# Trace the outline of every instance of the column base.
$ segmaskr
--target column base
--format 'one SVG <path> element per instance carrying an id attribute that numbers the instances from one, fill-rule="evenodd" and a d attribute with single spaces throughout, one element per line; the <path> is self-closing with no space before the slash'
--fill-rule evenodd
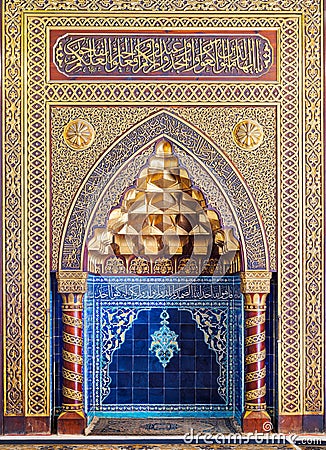
<path id="1" fill-rule="evenodd" d="M 253 432 L 262 433 L 268 433 L 272 431 L 273 427 L 269 414 L 265 411 L 246 411 L 243 416 L 242 428 L 244 433 L 255 433 Z"/>
<path id="2" fill-rule="evenodd" d="M 57 426 L 57 433 L 61 435 L 62 434 L 67 434 L 74 435 L 83 434 L 86 427 L 86 418 L 83 412 L 79 412 L 73 411 L 75 412 L 64 412 L 58 417 Z"/>
<path id="3" fill-rule="evenodd" d="M 280 415 L 278 418 L 278 432 L 285 434 L 292 433 L 318 433 L 324 430 L 324 415 Z"/>

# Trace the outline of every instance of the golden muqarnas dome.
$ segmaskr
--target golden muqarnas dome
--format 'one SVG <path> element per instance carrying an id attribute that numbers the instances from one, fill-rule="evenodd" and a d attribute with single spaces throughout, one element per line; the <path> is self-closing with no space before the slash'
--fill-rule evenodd
<path id="1" fill-rule="evenodd" d="M 193 186 L 186 169 L 180 166 L 180 162 L 173 152 L 171 143 L 165 139 L 161 139 L 156 145 L 154 155 L 149 158 L 147 166 L 141 170 L 134 187 L 127 189 L 121 201 L 121 206 L 112 209 L 109 214 L 107 228 L 102 234 L 100 245 L 89 245 L 90 254 L 97 247 L 97 254 L 112 255 L 106 260 L 94 265 L 99 273 L 124 273 L 128 272 L 141 273 L 176 273 L 191 260 L 190 272 L 203 273 L 204 264 L 209 263 L 211 273 L 222 254 L 231 249 L 238 251 L 238 243 L 229 232 L 225 233 L 222 229 L 217 213 L 213 209 L 209 208 L 201 191 Z M 119 258 L 117 265 L 113 258 Z"/>

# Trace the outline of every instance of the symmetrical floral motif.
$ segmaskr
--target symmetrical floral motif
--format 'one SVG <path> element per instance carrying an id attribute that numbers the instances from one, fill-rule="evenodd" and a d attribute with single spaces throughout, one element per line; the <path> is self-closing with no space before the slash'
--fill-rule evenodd
<path id="1" fill-rule="evenodd" d="M 173 273 L 173 268 L 171 260 L 163 257 L 162 258 L 158 258 L 154 263 L 153 271 L 154 273 L 164 275 L 168 275 Z"/>
<path id="2" fill-rule="evenodd" d="M 199 273 L 199 269 L 197 261 L 193 259 L 187 258 L 181 258 L 178 263 L 178 272 L 180 272 L 180 274 L 194 274 Z"/>
<path id="3" fill-rule="evenodd" d="M 162 325 L 159 330 L 154 332 L 151 336 L 152 342 L 149 350 L 153 352 L 159 360 L 163 367 L 165 368 L 171 359 L 174 355 L 174 353 L 180 351 L 177 341 L 178 335 L 168 327 L 169 323 L 168 321 L 169 315 L 167 311 L 163 310 L 160 316 L 162 320 L 160 323 Z"/>
<path id="4" fill-rule="evenodd" d="M 236 125 L 233 131 L 233 137 L 236 144 L 241 148 L 247 150 L 251 150 L 255 149 L 260 146 L 263 140 L 263 130 L 262 126 L 258 123 L 254 121 L 249 119 L 245 119 Z"/>
<path id="5" fill-rule="evenodd" d="M 228 329 L 232 322 L 228 316 L 227 311 L 223 308 L 215 308 L 211 309 L 205 308 L 196 308 L 192 310 L 189 310 L 197 324 L 199 329 L 204 333 L 204 339 L 206 343 L 214 352 L 216 356 L 216 361 L 221 370 L 217 378 L 219 395 L 226 400 L 229 393 L 227 390 L 228 385 L 227 380 L 228 375 L 226 370 L 227 348 L 226 343 L 228 339 Z"/>
<path id="6" fill-rule="evenodd" d="M 102 331 L 101 340 L 101 349 L 97 348 L 97 352 L 101 355 L 101 350 L 105 356 L 105 361 L 101 368 L 103 372 L 103 382 L 101 395 L 105 396 L 110 393 L 110 388 L 111 378 L 109 375 L 109 366 L 112 361 L 114 353 L 124 342 L 126 333 L 131 327 L 133 323 L 136 319 L 139 311 L 133 309 L 123 308 L 112 308 L 104 310 L 101 320 L 101 327 Z"/>
<path id="7" fill-rule="evenodd" d="M 84 150 L 91 146 L 94 140 L 95 134 L 94 128 L 91 124 L 84 120 L 80 119 L 75 119 L 67 124 L 64 130 L 63 136 L 66 144 L 71 148 L 75 150 Z"/>
<path id="8" fill-rule="evenodd" d="M 203 266 L 203 275 L 213 275 L 215 271 L 216 267 L 218 263 L 218 260 L 214 258 L 209 258 L 208 260 L 204 261 Z"/>
<path id="9" fill-rule="evenodd" d="M 122 274 L 126 272 L 126 269 L 123 261 L 120 259 L 116 257 L 111 257 L 106 259 L 104 267 L 104 272 L 108 274 Z"/>
<path id="10" fill-rule="evenodd" d="M 140 258 L 135 258 L 130 262 L 129 267 L 129 271 L 130 273 L 141 274 L 145 274 L 150 272 L 150 262 L 143 258 L 138 257 Z"/>

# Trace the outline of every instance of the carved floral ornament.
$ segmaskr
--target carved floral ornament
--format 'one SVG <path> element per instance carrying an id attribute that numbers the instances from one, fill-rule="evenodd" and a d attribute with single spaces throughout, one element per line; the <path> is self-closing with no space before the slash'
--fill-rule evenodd
<path id="1" fill-rule="evenodd" d="M 257 148 L 262 144 L 264 135 L 263 131 L 263 127 L 257 122 L 250 119 L 246 119 L 241 121 L 234 127 L 233 134 L 233 138 L 236 145 L 242 149 L 247 150 L 253 150 Z"/>
<path id="2" fill-rule="evenodd" d="M 76 271 L 57 271 L 58 291 L 60 293 L 85 293 L 87 290 L 87 280 L 88 272 Z"/>
<path id="3" fill-rule="evenodd" d="M 95 136 L 95 132 L 93 126 L 88 122 L 82 119 L 76 119 L 71 121 L 65 126 L 63 134 L 64 140 L 69 147 L 74 150 L 84 150 L 91 146 L 94 140 Z"/>
<path id="4" fill-rule="evenodd" d="M 241 274 L 241 290 L 243 294 L 250 293 L 270 293 L 270 282 L 272 274 L 268 271 L 247 271 L 242 273 Z"/>

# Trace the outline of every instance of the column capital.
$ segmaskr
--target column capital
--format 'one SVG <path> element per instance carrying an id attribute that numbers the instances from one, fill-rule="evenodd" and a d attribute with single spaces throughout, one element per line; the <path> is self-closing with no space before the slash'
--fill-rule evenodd
<path id="1" fill-rule="evenodd" d="M 88 272 L 78 271 L 57 271 L 56 275 L 58 283 L 58 293 L 85 293 L 87 290 L 87 280 Z"/>
<path id="2" fill-rule="evenodd" d="M 243 294 L 247 294 L 257 293 L 261 294 L 266 293 L 266 294 L 270 292 L 270 281 L 272 273 L 268 271 L 247 271 L 241 273 L 241 291 Z"/>

